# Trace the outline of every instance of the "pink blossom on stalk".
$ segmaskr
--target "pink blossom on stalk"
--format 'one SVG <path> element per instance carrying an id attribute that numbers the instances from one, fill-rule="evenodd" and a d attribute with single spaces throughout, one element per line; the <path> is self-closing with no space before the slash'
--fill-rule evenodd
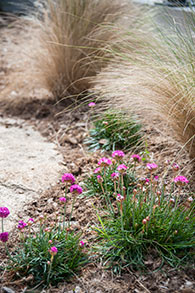
<path id="1" fill-rule="evenodd" d="M 66 198 L 64 197 L 60 197 L 59 199 L 61 204 L 65 204 L 66 202 Z"/>
<path id="2" fill-rule="evenodd" d="M 100 173 L 101 173 L 101 168 L 99 167 L 95 169 L 94 172 L 95 174 Z"/>
<path id="3" fill-rule="evenodd" d="M 117 201 L 121 201 L 124 200 L 124 196 L 120 195 L 122 194 L 117 194 L 116 199 Z"/>
<path id="4" fill-rule="evenodd" d="M 2 218 L 6 218 L 10 213 L 9 209 L 6 207 L 0 207 L 0 217 Z"/>
<path id="5" fill-rule="evenodd" d="M 139 155 L 135 154 L 134 154 L 130 157 L 136 162 L 140 162 L 141 161 L 141 157 Z"/>
<path id="6" fill-rule="evenodd" d="M 32 225 L 34 223 L 34 219 L 33 218 L 29 218 L 28 223 L 28 225 Z"/>
<path id="7" fill-rule="evenodd" d="M 122 158 L 125 156 L 124 152 L 120 150 L 117 150 L 113 152 L 112 155 L 113 158 L 121 159 Z"/>
<path id="8" fill-rule="evenodd" d="M 62 176 L 61 180 L 63 181 L 61 182 L 65 182 L 73 184 L 75 181 L 75 176 L 74 178 L 73 174 L 69 173 L 64 173 Z"/>
<path id="9" fill-rule="evenodd" d="M 84 241 L 81 240 L 80 242 L 80 246 L 83 247 L 85 245 Z"/>
<path id="10" fill-rule="evenodd" d="M 144 225 L 147 224 L 147 219 L 143 219 L 142 222 Z"/>
<path id="11" fill-rule="evenodd" d="M 49 251 L 52 256 L 56 255 L 58 251 L 58 249 L 54 246 L 50 248 Z"/>
<path id="12" fill-rule="evenodd" d="M 173 171 L 178 171 L 180 168 L 178 164 L 177 163 L 173 163 L 172 166 Z"/>
<path id="13" fill-rule="evenodd" d="M 17 228 L 20 230 L 24 229 L 27 225 L 28 224 L 22 221 L 19 221 Z"/>
<path id="14" fill-rule="evenodd" d="M 70 192 L 76 194 L 81 194 L 83 192 L 82 188 L 78 185 L 74 184 L 76 185 L 72 185 L 70 188 Z"/>
<path id="15" fill-rule="evenodd" d="M 114 181 L 119 179 L 119 173 L 115 172 L 111 174 L 112 181 L 113 179 Z"/>
<path id="16" fill-rule="evenodd" d="M 157 183 L 159 179 L 159 176 L 154 176 L 154 179 Z"/>
<path id="17" fill-rule="evenodd" d="M 96 106 L 97 105 L 93 102 L 91 102 L 87 105 L 91 108 L 92 108 Z"/>
<path id="18" fill-rule="evenodd" d="M 104 157 L 102 158 L 98 161 L 98 165 L 102 167 L 107 167 L 112 164 L 112 161 L 109 159 Z"/>
<path id="19" fill-rule="evenodd" d="M 97 179 L 98 183 L 102 183 L 103 181 L 103 179 L 101 175 L 97 175 Z"/>
<path id="20" fill-rule="evenodd" d="M 127 169 L 127 166 L 123 164 L 122 164 L 118 166 L 117 169 L 120 173 L 124 173 Z"/>
<path id="21" fill-rule="evenodd" d="M 189 181 L 186 177 L 182 176 L 178 176 L 174 178 L 174 182 L 178 185 L 184 185 L 188 183 L 189 183 Z"/>
<path id="22" fill-rule="evenodd" d="M 149 171 L 151 172 L 155 171 L 158 167 L 158 165 L 154 163 L 149 163 L 146 165 Z"/>
<path id="23" fill-rule="evenodd" d="M 146 185 L 150 183 L 148 182 L 150 182 L 148 178 L 142 177 L 139 179 L 139 181 L 142 185 L 146 184 Z"/>
<path id="24" fill-rule="evenodd" d="M 4 232 L 0 233 L 0 240 L 5 243 L 6 242 L 8 241 L 9 233 L 7 232 Z"/>

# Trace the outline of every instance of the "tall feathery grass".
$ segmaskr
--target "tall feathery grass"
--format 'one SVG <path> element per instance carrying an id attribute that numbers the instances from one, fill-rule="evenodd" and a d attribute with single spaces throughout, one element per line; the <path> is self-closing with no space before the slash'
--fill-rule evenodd
<path id="1" fill-rule="evenodd" d="M 46 9 L 43 15 L 43 19 L 39 22 L 40 28 L 39 37 L 41 50 L 38 52 L 37 61 L 37 67 L 44 85 L 48 90 L 52 92 L 55 97 L 60 98 L 69 95 L 75 95 L 80 94 L 89 88 L 89 82 L 91 77 L 96 75 L 106 64 L 107 53 L 105 49 L 112 41 L 117 39 L 118 31 L 113 25 L 119 23 L 119 20 L 124 16 L 127 5 L 123 2 L 116 0 L 112 1 L 106 0 L 84 0 L 64 0 L 50 1 L 48 0 Z"/>
<path id="2" fill-rule="evenodd" d="M 185 19 L 185 26 L 179 25 L 175 22 L 173 16 L 167 16 L 172 22 L 172 30 L 165 30 L 161 27 L 155 24 L 152 29 L 147 31 L 149 37 L 136 52 L 132 57 L 132 48 L 131 44 L 128 40 L 128 35 L 121 48 L 117 50 L 113 50 L 113 56 L 115 53 L 115 60 L 96 77 L 94 84 L 94 90 L 97 94 L 107 97 L 118 106 L 122 108 L 133 110 L 139 114 L 145 120 L 155 123 L 155 119 L 159 117 L 167 127 L 175 131 L 174 133 L 188 150 L 193 159 L 195 156 L 195 106 L 194 99 L 195 95 L 194 86 L 194 63 L 195 57 L 194 40 L 195 15 L 193 9 L 188 15 L 183 12 L 183 22 Z"/>

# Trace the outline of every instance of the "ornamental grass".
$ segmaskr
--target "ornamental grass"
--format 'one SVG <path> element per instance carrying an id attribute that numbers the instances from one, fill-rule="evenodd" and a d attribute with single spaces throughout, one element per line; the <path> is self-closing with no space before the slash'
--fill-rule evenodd
<path id="1" fill-rule="evenodd" d="M 194 99 L 195 95 L 194 88 L 194 41 L 195 13 L 193 8 L 187 12 L 184 11 L 181 17 L 182 22 L 179 26 L 173 16 L 167 15 L 164 21 L 170 23 L 169 29 L 165 29 L 161 26 L 156 24 L 146 29 L 146 33 L 147 39 L 140 44 L 142 44 L 132 55 L 132 48 L 131 33 L 124 31 L 126 38 L 117 49 L 111 48 L 114 57 L 110 64 L 98 74 L 94 81 L 94 92 L 101 97 L 106 99 L 117 108 L 138 114 L 143 124 L 155 124 L 157 119 L 162 121 L 166 134 L 166 130 L 186 147 L 192 159 L 195 157 L 195 118 L 195 106 Z M 142 26 L 139 31 L 144 31 Z M 152 16 L 153 20 L 156 17 Z M 159 13 L 157 9 L 156 14 Z"/>

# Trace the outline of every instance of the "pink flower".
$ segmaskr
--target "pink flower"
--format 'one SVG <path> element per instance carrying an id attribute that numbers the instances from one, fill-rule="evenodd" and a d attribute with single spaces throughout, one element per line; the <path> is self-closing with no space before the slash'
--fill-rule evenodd
<path id="1" fill-rule="evenodd" d="M 3 242 L 7 242 L 8 241 L 9 233 L 7 232 L 4 232 L 0 233 L 0 240 Z"/>
<path id="2" fill-rule="evenodd" d="M 95 174 L 100 173 L 101 173 L 101 168 L 99 167 L 95 169 L 94 172 Z"/>
<path id="3" fill-rule="evenodd" d="M 85 245 L 84 241 L 81 240 L 80 242 L 80 246 L 83 247 Z"/>
<path id="4" fill-rule="evenodd" d="M 93 102 L 91 102 L 87 105 L 91 108 L 92 108 L 96 106 L 97 105 Z"/>
<path id="5" fill-rule="evenodd" d="M 159 180 L 159 176 L 154 176 L 154 180 L 157 182 Z"/>
<path id="6" fill-rule="evenodd" d="M 9 209 L 6 207 L 0 207 L 0 217 L 2 218 L 6 218 L 10 213 Z"/>
<path id="7" fill-rule="evenodd" d="M 72 185 L 70 188 L 70 192 L 76 194 L 81 194 L 83 192 L 82 188 L 78 185 Z"/>
<path id="8" fill-rule="evenodd" d="M 24 229 L 27 225 L 28 224 L 22 221 L 19 221 L 17 228 L 20 230 Z"/>
<path id="9" fill-rule="evenodd" d="M 147 222 L 147 219 L 143 219 L 142 222 L 144 226 Z"/>
<path id="10" fill-rule="evenodd" d="M 117 194 L 116 199 L 117 201 L 121 201 L 124 200 L 124 196 L 120 195 L 122 194 Z"/>
<path id="11" fill-rule="evenodd" d="M 121 159 L 122 158 L 125 156 L 124 152 L 120 150 L 117 150 L 113 152 L 112 155 L 113 158 Z"/>
<path id="12" fill-rule="evenodd" d="M 101 175 L 98 175 L 97 178 L 98 183 L 102 183 L 103 181 L 103 179 Z"/>
<path id="13" fill-rule="evenodd" d="M 182 176 L 178 176 L 174 178 L 174 182 L 178 185 L 184 185 L 188 183 L 189 183 L 189 181 L 186 177 Z"/>
<path id="14" fill-rule="evenodd" d="M 100 159 L 98 163 L 99 166 L 103 167 L 107 167 L 112 164 L 112 161 L 109 159 L 104 157 Z"/>
<path id="15" fill-rule="evenodd" d="M 60 197 L 59 199 L 61 204 L 65 204 L 66 202 L 66 198 L 64 197 Z"/>
<path id="16" fill-rule="evenodd" d="M 54 246 L 50 248 L 49 251 L 52 256 L 56 255 L 58 251 L 58 249 Z"/>
<path id="17" fill-rule="evenodd" d="M 73 184 L 75 181 L 75 177 L 70 173 L 64 173 L 62 176 L 62 180 L 61 178 L 62 182 L 65 182 Z"/>
<path id="18" fill-rule="evenodd" d="M 139 181 L 142 185 L 146 184 L 146 185 L 150 183 L 148 182 L 150 182 L 148 178 L 142 177 L 139 179 Z"/>
<path id="19" fill-rule="evenodd" d="M 178 164 L 177 163 L 173 163 L 172 165 L 173 171 L 178 171 L 180 168 Z"/>
<path id="20" fill-rule="evenodd" d="M 118 166 L 117 169 L 120 173 L 124 173 L 127 169 L 127 166 L 123 164 L 122 164 Z"/>
<path id="21" fill-rule="evenodd" d="M 114 181 L 119 179 L 119 173 L 115 172 L 111 174 L 112 181 L 113 179 Z"/>
<path id="22" fill-rule="evenodd" d="M 32 225 L 34 223 L 34 219 L 33 218 L 29 218 L 28 223 L 28 225 Z"/>
<path id="23" fill-rule="evenodd" d="M 158 167 L 159 166 L 154 163 L 148 163 L 147 166 L 148 170 L 151 172 L 155 171 Z"/>
<path id="24" fill-rule="evenodd" d="M 53 241 L 51 239 L 47 242 L 50 244 L 52 244 Z"/>
<path id="25" fill-rule="evenodd" d="M 136 162 L 140 162 L 141 161 L 141 157 L 139 155 L 135 154 L 134 154 L 130 157 Z"/>

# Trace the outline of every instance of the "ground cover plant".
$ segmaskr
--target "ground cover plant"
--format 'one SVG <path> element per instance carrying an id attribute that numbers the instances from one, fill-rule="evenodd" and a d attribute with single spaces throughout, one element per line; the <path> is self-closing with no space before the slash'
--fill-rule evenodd
<path id="1" fill-rule="evenodd" d="M 100 117 L 96 117 L 93 121 L 93 125 L 89 131 L 89 137 L 84 141 L 88 146 L 89 150 L 95 151 L 100 150 L 110 151 L 122 148 L 125 150 L 128 150 L 141 144 L 142 140 L 141 128 L 141 124 L 134 118 L 128 115 L 123 111 L 112 109 L 110 109 L 100 114 Z"/>
<path id="2" fill-rule="evenodd" d="M 124 160 L 120 150 L 113 153 L 121 161 L 115 162 L 114 166 L 115 172 L 110 175 L 110 182 L 113 186 L 114 192 L 112 196 L 105 191 L 109 185 L 105 177 L 105 170 L 109 168 L 112 162 L 109 158 L 103 158 L 99 161 L 98 174 L 96 180 L 101 186 L 101 191 L 96 189 L 96 195 L 99 194 L 105 198 L 105 203 L 106 207 L 105 212 L 98 216 L 100 225 L 95 228 L 101 240 L 96 248 L 101 254 L 104 264 L 107 268 L 112 268 L 115 273 L 119 273 L 126 269 L 136 270 L 144 267 L 147 262 L 149 257 L 153 256 L 153 260 L 158 257 L 160 261 L 159 266 L 163 266 L 164 261 L 173 266 L 177 266 L 193 257 L 195 238 L 194 198 L 189 194 L 184 193 L 184 198 L 182 195 L 182 190 L 189 181 L 185 176 L 178 175 L 179 167 L 175 162 L 172 166 L 171 188 L 167 190 L 167 183 L 164 178 L 158 178 L 158 166 L 154 163 L 148 163 L 143 166 L 148 177 L 141 177 L 134 183 L 136 186 L 133 190 L 125 185 L 124 178 L 129 172 L 129 168 L 135 168 L 135 164 L 140 165 L 142 161 L 140 155 L 133 155 L 132 157 L 134 164 L 127 165 Z M 91 175 L 91 181 L 94 180 L 94 175 Z M 130 186 L 133 186 L 131 181 Z"/>
<path id="3" fill-rule="evenodd" d="M 31 277 L 31 285 L 36 287 L 46 287 L 50 285 L 56 286 L 60 283 L 68 279 L 76 273 L 78 273 L 82 266 L 87 263 L 88 259 L 86 252 L 83 249 L 85 244 L 81 237 L 82 237 L 82 232 L 75 232 L 74 228 L 72 225 L 72 215 L 75 201 L 77 196 L 82 193 L 82 188 L 78 185 L 74 183 L 75 179 L 73 175 L 69 173 L 65 173 L 62 177 L 62 181 L 65 185 L 65 197 L 59 197 L 59 208 L 56 212 L 56 216 L 52 220 L 46 215 L 40 215 L 37 219 L 31 218 L 26 222 L 20 220 L 17 227 L 19 231 L 19 242 L 13 251 L 8 251 L 7 242 L 9 239 L 9 232 L 4 232 L 3 221 L 10 213 L 7 207 L 0 207 L 0 217 L 2 221 L 2 231 L 0 234 L 0 239 L 5 245 L 8 260 L 5 266 L 5 270 L 11 272 L 15 278 Z M 72 203 L 71 211 L 69 215 L 66 214 L 67 196 L 69 189 L 72 196 L 74 197 Z"/>

